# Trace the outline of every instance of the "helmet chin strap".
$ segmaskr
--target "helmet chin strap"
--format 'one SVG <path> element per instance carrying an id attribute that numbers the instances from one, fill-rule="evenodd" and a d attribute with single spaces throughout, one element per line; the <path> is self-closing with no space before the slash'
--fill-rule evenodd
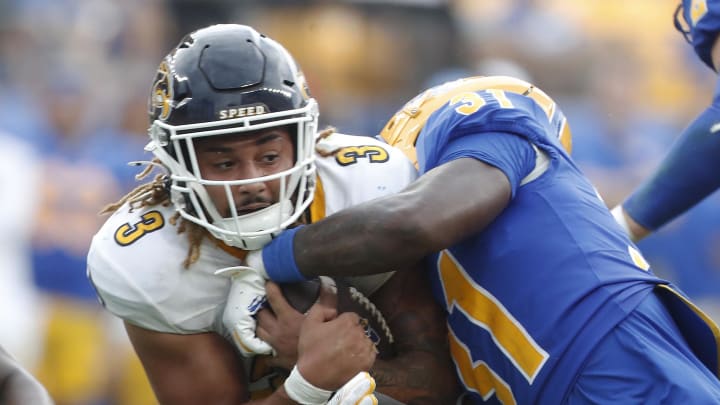
<path id="1" fill-rule="evenodd" d="M 213 225 L 232 234 L 221 232 L 216 230 L 208 229 L 213 236 L 231 246 L 237 247 L 246 250 L 256 250 L 260 249 L 272 240 L 272 238 L 283 230 L 281 224 L 287 220 L 293 213 L 293 205 L 291 201 L 287 199 L 262 209 L 236 218 L 224 218 L 213 223 Z M 262 234 L 256 234 L 269 229 L 273 231 Z"/>

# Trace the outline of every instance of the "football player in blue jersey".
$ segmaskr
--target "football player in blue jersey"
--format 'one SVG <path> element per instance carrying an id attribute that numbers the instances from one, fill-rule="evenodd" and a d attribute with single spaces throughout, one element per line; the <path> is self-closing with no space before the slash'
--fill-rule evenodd
<path id="1" fill-rule="evenodd" d="M 634 241 L 640 240 L 692 207 L 711 194 L 720 187 L 720 175 L 714 169 L 720 156 L 720 81 L 718 81 L 712 103 L 685 128 L 655 172 L 642 183 L 622 204 L 615 207 L 612 211 L 616 219 L 625 229 Z M 709 67 L 717 72 L 720 67 L 720 47 L 717 40 L 720 29 L 720 1 L 712 0 L 683 0 L 675 15 L 675 25 L 686 37 L 693 47 L 699 58 Z M 682 25 L 681 19 L 687 23 Z"/>
<path id="2" fill-rule="evenodd" d="M 301 280 L 314 275 L 361 275 L 391 270 L 404 263 L 426 260 L 427 273 L 436 299 L 446 310 L 449 343 L 457 372 L 473 403 L 494 402 L 509 404 L 620 403 L 720 403 L 717 327 L 706 315 L 666 281 L 656 277 L 628 236 L 620 229 L 593 186 L 570 159 L 571 133 L 562 111 L 543 91 L 524 81 L 502 76 L 465 78 L 431 88 L 407 103 L 385 126 L 380 137 L 404 150 L 420 169 L 420 178 L 400 193 L 383 197 L 340 211 L 316 223 L 286 230 L 260 251 L 249 253 L 246 264 L 264 276 L 277 281 Z"/>

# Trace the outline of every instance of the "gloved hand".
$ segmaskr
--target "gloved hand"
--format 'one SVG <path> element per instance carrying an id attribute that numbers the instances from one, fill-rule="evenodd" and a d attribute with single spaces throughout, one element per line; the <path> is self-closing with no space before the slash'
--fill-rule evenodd
<path id="1" fill-rule="evenodd" d="M 327 405 L 376 405 L 378 402 L 374 394 L 376 385 L 372 376 L 368 373 L 364 371 L 359 373 L 339 389 L 334 394 L 327 403 Z"/>
<path id="2" fill-rule="evenodd" d="M 254 316 L 263 306 L 266 300 L 265 291 L 265 279 L 251 267 L 238 266 L 218 270 L 214 274 L 231 278 L 231 286 L 223 316 L 223 322 L 225 326 L 231 333 L 235 344 L 244 356 L 251 357 L 260 354 L 269 354 L 274 351 L 270 345 L 256 336 L 256 320 Z"/>
<path id="3" fill-rule="evenodd" d="M 375 381 L 367 372 L 363 371 L 359 373 L 341 387 L 334 394 L 330 391 L 319 388 L 306 381 L 295 366 L 287 379 L 284 383 L 285 390 L 290 398 L 301 404 L 318 405 L 322 404 L 329 405 L 377 405 L 378 401 L 374 394 L 375 386 Z"/>

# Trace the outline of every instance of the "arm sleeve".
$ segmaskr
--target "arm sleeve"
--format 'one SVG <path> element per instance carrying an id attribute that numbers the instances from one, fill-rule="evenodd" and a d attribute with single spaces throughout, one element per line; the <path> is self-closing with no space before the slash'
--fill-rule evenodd
<path id="1" fill-rule="evenodd" d="M 715 102 L 698 116 L 680 135 L 659 167 L 650 177 L 643 182 L 623 204 L 624 210 L 640 225 L 654 231 L 701 201 L 720 187 L 720 174 L 717 169 L 720 156 L 720 102 L 716 91 Z"/>
<path id="2" fill-rule="evenodd" d="M 439 165 L 456 159 L 467 157 L 475 158 L 495 167 L 502 171 L 510 181 L 513 198 L 521 181 L 535 168 L 536 156 L 535 151 L 528 140 L 519 136 L 508 133 L 492 132 L 494 133 L 474 133 L 455 138 L 445 146 L 439 160 Z"/>

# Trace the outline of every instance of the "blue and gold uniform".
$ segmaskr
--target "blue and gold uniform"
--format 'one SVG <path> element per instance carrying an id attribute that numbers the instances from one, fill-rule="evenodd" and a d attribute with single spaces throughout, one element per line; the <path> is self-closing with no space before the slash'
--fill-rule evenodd
<path id="1" fill-rule="evenodd" d="M 461 380 L 476 401 L 496 401 L 506 404 L 560 404 L 579 397 L 597 403 L 630 398 L 627 386 L 636 387 L 644 403 L 679 399 L 670 387 L 657 392 L 646 387 L 653 384 L 688 385 L 698 393 L 694 399 L 713 398 L 720 401 L 720 386 L 715 376 L 718 371 L 718 330 L 708 317 L 656 275 L 616 222 L 593 186 L 570 159 L 570 132 L 564 115 L 547 95 L 527 82 L 505 77 L 478 77 L 454 81 L 428 90 L 409 102 L 387 125 L 380 136 L 404 150 L 416 163 L 421 175 L 444 163 L 461 158 L 476 158 L 503 171 L 511 183 L 512 197 L 507 207 L 486 229 L 431 257 L 430 273 L 435 296 L 446 307 L 451 351 Z M 640 348 L 636 358 L 624 352 L 626 346 Z M 650 379 L 646 368 L 663 370 Z M 613 378 L 593 379 L 600 374 L 615 376 L 616 386 Z"/>
<path id="2" fill-rule="evenodd" d="M 683 130 L 658 168 L 618 207 L 614 211 L 618 217 L 622 218 L 622 210 L 638 224 L 650 231 L 655 231 L 689 209 L 720 188 L 720 177 L 714 169 L 720 151 L 720 82 L 718 80 L 711 104 L 694 118 Z M 686 37 L 701 60 L 716 72 L 718 67 L 713 62 L 712 52 L 720 31 L 720 0 L 683 0 L 675 16 L 675 25 Z"/>
<path id="3" fill-rule="evenodd" d="M 675 24 L 678 29 L 685 34 L 700 59 L 713 70 L 717 70 L 713 63 L 711 54 L 712 49 L 720 31 L 720 1 L 712 0 L 683 0 L 681 5 L 675 18 Z M 680 20 L 681 15 L 688 27 L 684 27 Z"/>

